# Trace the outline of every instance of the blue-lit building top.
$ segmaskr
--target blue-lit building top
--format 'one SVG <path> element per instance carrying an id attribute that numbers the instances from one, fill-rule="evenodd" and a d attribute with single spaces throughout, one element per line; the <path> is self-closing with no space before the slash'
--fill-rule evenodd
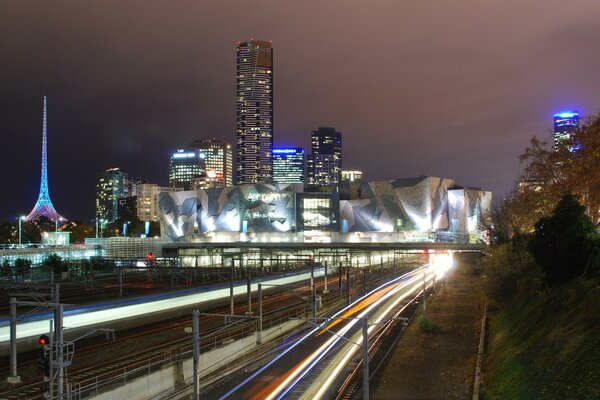
<path id="1" fill-rule="evenodd" d="M 291 183 L 305 183 L 305 153 L 303 148 L 298 148 L 274 148 L 272 153 L 273 165 L 273 178 L 276 183 L 282 183 L 286 184 Z"/>
<path id="2" fill-rule="evenodd" d="M 554 145 L 555 149 L 564 141 L 569 139 L 571 135 L 579 126 L 579 113 L 576 111 L 565 111 L 558 113 L 554 114 Z"/>

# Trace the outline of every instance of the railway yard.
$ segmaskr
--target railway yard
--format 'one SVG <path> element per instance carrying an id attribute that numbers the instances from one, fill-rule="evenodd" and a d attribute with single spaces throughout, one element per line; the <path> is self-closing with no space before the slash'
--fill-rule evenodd
<path id="1" fill-rule="evenodd" d="M 195 309 L 203 313 L 200 319 L 200 347 L 203 353 L 244 337 L 254 337 L 257 331 L 258 293 L 253 289 L 250 298 L 244 293 L 234 295 L 232 303 L 229 298 L 212 300 L 138 317 L 125 318 L 102 326 L 115 331 L 91 336 L 76 341 L 73 359 L 67 371 L 66 380 L 76 383 L 68 388 L 80 398 L 93 397 L 165 366 L 180 363 L 192 355 L 191 311 Z M 315 275 L 313 288 L 306 264 L 293 265 L 286 269 L 285 274 L 304 274 L 305 278 L 293 285 L 265 286 L 262 299 L 262 328 L 266 330 L 290 320 L 307 318 L 318 309 L 318 315 L 330 315 L 377 287 L 414 268 L 421 261 L 414 258 L 407 258 L 399 262 L 383 262 L 360 268 L 344 269 L 330 268 L 328 279 Z M 249 281 L 254 282 L 280 276 L 284 271 L 265 268 L 231 270 L 233 274 L 221 268 L 175 268 L 168 270 L 130 270 L 120 276 L 108 274 L 83 282 L 67 282 L 61 285 L 61 302 L 78 307 L 90 306 L 117 299 L 122 302 L 168 295 L 175 296 L 216 288 L 228 288 L 232 281 L 243 287 Z M 219 396 L 209 394 L 218 387 L 221 376 L 235 376 L 234 371 L 242 367 L 254 369 L 273 358 L 282 342 L 293 340 L 311 329 L 310 323 L 302 323 L 297 330 L 275 335 L 270 341 L 244 355 L 243 359 L 213 372 L 214 376 L 200 378 L 208 398 Z M 38 347 L 18 352 L 18 370 L 22 383 L 15 385 L 8 384 L 4 378 L 0 384 L 0 399 L 42 399 L 40 392 L 41 381 L 36 366 L 42 350 Z M 359 389 L 360 371 L 355 364 L 352 378 L 343 383 L 345 390 Z M 9 286 L 0 295 L 0 310 L 5 317 L 8 313 Z M 0 366 L 1 376 L 6 377 L 10 374 L 8 354 L 4 354 Z M 183 390 L 169 395 L 175 398 L 189 396 L 189 382 L 180 382 Z M 224 318 L 228 313 L 248 318 Z M 28 311 L 19 309 L 19 314 Z"/>

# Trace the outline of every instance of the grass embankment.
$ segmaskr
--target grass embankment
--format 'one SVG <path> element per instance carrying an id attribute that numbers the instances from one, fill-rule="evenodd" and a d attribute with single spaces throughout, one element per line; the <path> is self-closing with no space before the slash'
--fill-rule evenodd
<path id="1" fill-rule="evenodd" d="M 513 304 L 492 317 L 490 323 L 490 339 L 484 377 L 484 386 L 485 399 L 600 399 L 600 278 L 584 280 L 578 279 L 542 295 L 530 295 L 527 299 L 515 300 Z"/>

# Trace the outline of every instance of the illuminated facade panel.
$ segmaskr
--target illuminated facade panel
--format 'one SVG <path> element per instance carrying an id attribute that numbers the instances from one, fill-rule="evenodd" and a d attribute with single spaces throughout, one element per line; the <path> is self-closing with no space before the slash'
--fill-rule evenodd
<path id="1" fill-rule="evenodd" d="M 236 169 L 237 175 L 236 184 L 263 182 L 272 176 L 273 118 L 273 50 L 270 42 L 251 40 L 253 41 L 240 43 L 237 48 L 237 100 L 237 142 Z"/>
<path id="2" fill-rule="evenodd" d="M 183 150 L 185 149 L 180 149 L 173 153 L 170 159 L 169 172 L 169 185 L 172 187 L 182 187 L 186 190 L 190 190 L 192 186 L 192 179 L 206 176 L 205 154 L 193 149 Z"/>
<path id="3" fill-rule="evenodd" d="M 278 183 L 303 183 L 305 180 L 305 157 L 303 148 L 275 148 L 273 151 L 273 180 Z"/>
<path id="4" fill-rule="evenodd" d="M 454 181 L 449 179 L 422 176 L 414 178 L 404 178 L 391 181 L 370 182 L 340 185 L 339 189 L 342 200 L 340 218 L 347 224 L 349 232 L 373 231 L 388 232 L 403 230 L 412 230 L 425 231 L 444 230 L 448 228 L 448 213 L 447 194 L 448 188 L 454 186 Z"/>
<path id="5" fill-rule="evenodd" d="M 259 184 L 250 185 L 240 185 L 229 187 L 171 193 L 162 193 L 158 196 L 161 210 L 161 228 L 164 236 L 176 241 L 217 231 L 224 232 L 242 232 L 246 233 L 263 232 L 288 232 L 294 230 L 295 204 L 295 192 L 301 189 L 301 185 L 273 184 Z"/>
<path id="6" fill-rule="evenodd" d="M 312 132 L 311 143 L 312 154 L 308 157 L 307 164 L 307 183 L 310 185 L 330 185 L 339 183 L 341 181 L 342 161 L 342 135 L 333 128 L 319 127 L 318 130 Z"/>
<path id="7" fill-rule="evenodd" d="M 563 142 L 570 139 L 571 135 L 574 131 L 578 129 L 579 125 L 579 113 L 575 111 L 565 111 L 554 115 L 554 147 L 556 148 Z"/>
<path id="8" fill-rule="evenodd" d="M 194 141 L 190 145 L 191 148 L 197 150 L 201 153 L 205 154 L 206 176 L 205 183 L 202 184 L 202 188 L 233 186 L 233 165 L 232 146 L 226 141 L 214 139 L 203 139 Z"/>
<path id="9" fill-rule="evenodd" d="M 482 218 L 485 216 L 485 210 L 488 210 L 491 205 L 491 192 L 482 191 L 478 189 L 460 188 L 453 188 L 448 191 L 449 227 L 449 232 L 455 232 L 476 233 L 480 231 Z"/>

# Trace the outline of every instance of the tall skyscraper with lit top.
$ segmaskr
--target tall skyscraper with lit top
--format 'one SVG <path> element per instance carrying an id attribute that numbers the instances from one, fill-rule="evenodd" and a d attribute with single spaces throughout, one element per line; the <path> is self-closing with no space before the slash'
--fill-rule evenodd
<path id="1" fill-rule="evenodd" d="M 42 139 L 41 177 L 40 182 L 40 190 L 37 202 L 25 219 L 27 221 L 37 220 L 43 216 L 55 221 L 63 219 L 56 211 L 50 198 L 48 182 L 47 159 L 47 99 L 45 95 L 43 98 L 43 116 Z"/>
<path id="2" fill-rule="evenodd" d="M 564 111 L 554 115 L 554 145 L 555 149 L 559 146 L 561 142 L 569 139 L 574 131 L 578 129 L 579 125 L 579 113 L 576 111 Z"/>
<path id="3" fill-rule="evenodd" d="M 239 43 L 237 49 L 237 100 L 237 130 L 236 183 L 251 183 L 260 182 L 272 177 L 273 117 L 273 51 L 271 42 L 252 40 Z"/>

